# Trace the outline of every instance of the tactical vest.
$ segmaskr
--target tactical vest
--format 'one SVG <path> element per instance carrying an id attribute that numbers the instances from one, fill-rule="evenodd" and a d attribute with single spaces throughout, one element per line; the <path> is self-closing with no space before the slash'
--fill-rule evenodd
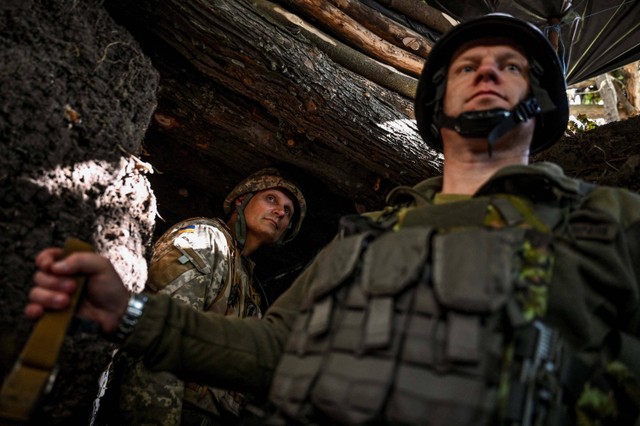
<path id="1" fill-rule="evenodd" d="M 384 424 L 423 425 L 565 424 L 572 421 L 570 409 L 591 372 L 564 344 L 557 333 L 540 321 L 545 315 L 553 265 L 553 238 L 563 232 L 569 212 L 578 205 L 583 193 L 574 198 L 536 204 L 515 196 L 483 196 L 455 205 L 425 205 L 393 212 L 376 220 L 348 217 L 341 223 L 342 235 L 318 255 L 314 267 L 316 273 L 273 380 L 270 395 L 280 417 L 296 424 Z M 399 217 L 403 227 L 395 226 Z"/>

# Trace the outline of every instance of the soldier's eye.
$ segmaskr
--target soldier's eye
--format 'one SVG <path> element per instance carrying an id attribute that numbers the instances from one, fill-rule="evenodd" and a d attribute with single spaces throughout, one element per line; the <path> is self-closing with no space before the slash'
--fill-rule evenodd
<path id="1" fill-rule="evenodd" d="M 509 71 L 519 73 L 521 72 L 521 67 L 517 64 L 512 64 L 514 63 L 506 65 L 506 69 Z"/>

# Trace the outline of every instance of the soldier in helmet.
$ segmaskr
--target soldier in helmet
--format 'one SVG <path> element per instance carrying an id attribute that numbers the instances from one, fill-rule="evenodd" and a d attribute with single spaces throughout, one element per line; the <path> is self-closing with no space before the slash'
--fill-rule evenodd
<path id="1" fill-rule="evenodd" d="M 254 265 L 249 256 L 263 246 L 280 245 L 292 240 L 298 233 L 306 212 L 306 201 L 299 188 L 278 169 L 268 168 L 254 173 L 235 186 L 222 203 L 227 222 L 217 218 L 191 218 L 174 225 L 159 238 L 155 245 L 145 292 L 165 294 L 198 310 L 239 318 L 261 318 L 261 290 L 253 275 Z M 99 411 L 95 423 L 136 425 L 147 424 L 182 425 L 193 424 L 234 424 L 246 399 L 244 394 L 229 392 L 200 384 L 194 381 L 183 381 L 168 372 L 150 372 L 137 360 L 120 353 L 114 358 L 109 377 L 108 392 L 98 400 Z"/>
<path id="2" fill-rule="evenodd" d="M 148 368 L 171 371 L 183 377 L 201 376 L 203 381 L 231 389 L 269 393 L 279 424 L 398 424 L 411 425 L 638 424 L 640 357 L 640 196 L 626 190 L 592 185 L 566 176 L 558 166 L 549 163 L 529 164 L 529 155 L 558 141 L 567 125 L 568 109 L 562 64 L 546 37 L 534 26 L 508 15 L 492 14 L 461 23 L 440 38 L 429 54 L 416 94 L 416 115 L 419 131 L 428 146 L 444 154 L 443 176 L 390 192 L 385 210 L 346 220 L 340 233 L 270 308 L 262 321 L 239 321 L 208 316 L 179 306 L 168 297 L 130 298 L 109 263 L 98 255 L 78 254 L 56 263 L 57 249 L 44 250 L 37 259 L 38 271 L 26 314 L 36 319 L 45 308 L 56 309 L 66 305 L 70 273 L 90 272 L 88 300 L 100 304 L 99 316 L 85 302 L 80 308 L 81 314 L 100 321 L 104 334 L 121 336 L 124 351 L 143 356 Z M 181 354 L 197 355 L 212 362 L 197 365 L 185 362 Z M 173 336 L 162 334 L 163 324 L 174 326 Z"/>

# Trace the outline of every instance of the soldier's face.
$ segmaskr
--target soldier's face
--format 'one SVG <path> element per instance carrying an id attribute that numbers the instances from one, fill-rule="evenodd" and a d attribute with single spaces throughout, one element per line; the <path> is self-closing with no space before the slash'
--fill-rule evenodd
<path id="1" fill-rule="evenodd" d="M 244 211 L 247 228 L 247 237 L 252 236 L 263 244 L 272 244 L 278 241 L 281 236 L 285 233 L 293 217 L 294 211 L 294 204 L 290 197 L 283 192 L 277 189 L 268 189 L 256 193 L 250 200 Z"/>
<path id="2" fill-rule="evenodd" d="M 444 100 L 444 111 L 447 116 L 456 117 L 464 112 L 484 110 L 499 108 L 510 110 L 527 96 L 529 92 L 529 64 L 528 60 L 519 49 L 503 40 L 493 40 L 488 39 L 477 41 L 460 49 L 454 55 L 448 68 L 446 90 Z"/>

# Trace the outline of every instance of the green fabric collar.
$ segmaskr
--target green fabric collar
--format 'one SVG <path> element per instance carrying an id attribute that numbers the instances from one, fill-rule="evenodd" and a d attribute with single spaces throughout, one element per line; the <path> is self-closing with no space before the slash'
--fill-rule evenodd
<path id="1" fill-rule="evenodd" d="M 551 190 L 555 189 L 566 195 L 576 195 L 581 193 L 581 181 L 567 177 L 558 165 L 548 162 L 541 162 L 536 164 L 507 166 L 497 171 L 473 196 L 487 195 L 493 193 L 506 191 L 527 196 L 531 194 L 532 181 L 541 192 L 547 191 L 549 196 L 558 196 Z M 428 199 L 438 203 L 439 201 L 434 199 L 441 190 L 443 182 L 442 175 L 422 181 L 412 188 L 422 194 Z M 502 184 L 507 181 L 511 183 L 509 188 L 504 188 Z"/>
<path id="2" fill-rule="evenodd" d="M 472 196 L 465 194 L 450 194 L 436 193 L 433 198 L 433 204 L 443 204 L 461 201 L 469 200 Z"/>

